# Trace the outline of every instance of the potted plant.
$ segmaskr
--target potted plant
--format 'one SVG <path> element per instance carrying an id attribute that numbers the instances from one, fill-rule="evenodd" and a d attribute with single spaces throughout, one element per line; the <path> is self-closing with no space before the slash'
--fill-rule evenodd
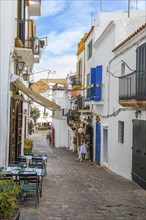
<path id="1" fill-rule="evenodd" d="M 33 140 L 25 138 L 24 141 L 24 155 L 31 155 L 32 153 L 33 144 Z"/>
<path id="2" fill-rule="evenodd" d="M 7 220 L 19 220 L 20 212 L 20 208 L 18 206 L 18 201 L 17 199 L 20 192 L 20 186 L 16 184 L 13 180 L 14 179 L 6 179 L 2 178 L 4 179 L 0 179 L 0 219 Z"/>

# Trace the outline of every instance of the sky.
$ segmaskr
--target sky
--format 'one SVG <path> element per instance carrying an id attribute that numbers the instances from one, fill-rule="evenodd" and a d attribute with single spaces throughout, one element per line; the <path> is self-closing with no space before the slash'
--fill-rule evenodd
<path id="1" fill-rule="evenodd" d="M 34 72 L 45 70 L 55 71 L 57 73 L 53 74 L 53 73 L 48 75 L 47 71 L 40 73 L 34 75 L 34 81 L 44 78 L 65 78 L 68 73 L 75 73 L 77 60 L 76 54 L 77 50 L 77 45 L 80 40 L 84 35 L 84 33 L 89 32 L 94 20 L 98 15 L 100 11 L 100 1 L 102 2 L 102 12 L 121 11 L 127 11 L 128 7 L 128 0 L 45 0 L 41 0 L 41 16 L 32 18 L 36 20 L 37 36 L 39 37 L 48 36 L 48 45 L 45 50 L 42 56 L 39 64 L 35 64 L 34 68 Z M 130 10 L 136 10 L 136 1 L 137 3 L 137 7 L 140 11 L 146 9 L 146 4 L 145 0 L 130 0 Z"/>

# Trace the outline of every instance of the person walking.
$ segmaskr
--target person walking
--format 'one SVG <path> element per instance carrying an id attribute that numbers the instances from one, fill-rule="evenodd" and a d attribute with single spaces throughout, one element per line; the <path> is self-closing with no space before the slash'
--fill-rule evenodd
<path id="1" fill-rule="evenodd" d="M 79 148 L 78 156 L 78 160 L 81 161 L 85 160 L 86 152 L 87 154 L 87 149 L 86 144 L 84 139 L 83 142 L 81 146 Z"/>

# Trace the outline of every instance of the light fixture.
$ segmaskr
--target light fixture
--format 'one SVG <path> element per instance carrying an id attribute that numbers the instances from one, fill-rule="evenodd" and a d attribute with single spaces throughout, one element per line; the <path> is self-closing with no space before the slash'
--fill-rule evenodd
<path id="1" fill-rule="evenodd" d="M 25 63 L 24 61 L 16 60 L 16 70 L 19 76 L 20 74 L 23 70 L 24 69 Z"/>
<path id="2" fill-rule="evenodd" d="M 27 73 L 23 73 L 23 80 L 25 81 L 29 81 L 30 77 L 30 75 L 26 72 Z"/>
<path id="3" fill-rule="evenodd" d="M 49 70 L 48 73 L 49 74 L 56 74 L 56 71 L 54 69 L 53 71 Z"/>
<path id="4" fill-rule="evenodd" d="M 141 113 L 141 111 L 137 109 L 135 113 L 135 117 L 138 118 L 138 117 Z"/>
<path id="5" fill-rule="evenodd" d="M 13 95 L 14 100 L 20 101 L 24 101 L 24 98 L 21 94 L 20 96 L 18 89 L 17 91 L 14 95 L 14 97 Z"/>

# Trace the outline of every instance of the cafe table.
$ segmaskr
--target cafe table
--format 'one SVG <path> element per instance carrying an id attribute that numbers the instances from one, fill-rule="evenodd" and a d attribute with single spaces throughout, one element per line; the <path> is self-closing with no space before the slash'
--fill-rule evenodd
<path id="1" fill-rule="evenodd" d="M 42 197 L 42 184 L 43 178 L 45 175 L 45 169 L 35 168 L 36 167 L 32 168 L 26 167 L 27 168 L 22 167 L 24 168 L 20 167 L 11 167 L 7 166 L 9 167 L 4 167 L 3 170 L 0 171 L 0 175 L 3 176 L 3 175 L 12 174 L 14 181 L 16 181 L 16 183 L 19 179 L 19 172 L 21 172 L 25 171 L 25 173 L 27 172 L 29 173 L 33 171 L 35 171 L 37 174 L 39 182 L 40 190 L 40 197 Z"/>

